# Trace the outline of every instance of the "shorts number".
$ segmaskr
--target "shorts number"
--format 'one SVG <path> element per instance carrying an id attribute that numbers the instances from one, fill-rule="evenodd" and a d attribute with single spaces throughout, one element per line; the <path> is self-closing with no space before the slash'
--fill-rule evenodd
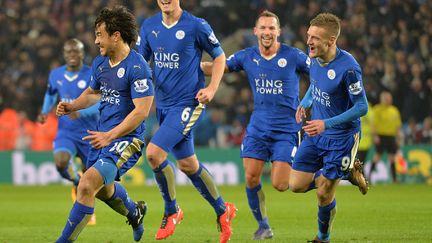
<path id="1" fill-rule="evenodd" d="M 346 156 L 342 158 L 341 166 L 341 170 L 344 171 L 348 170 L 350 166 L 351 162 L 351 158 Z"/>
<path id="2" fill-rule="evenodd" d="M 187 122 L 189 120 L 191 108 L 190 107 L 186 107 L 183 111 L 181 115 L 181 118 L 183 122 Z"/>
<path id="3" fill-rule="evenodd" d="M 123 152 L 129 144 L 129 142 L 127 141 L 123 141 L 119 142 L 115 142 L 114 146 L 108 151 L 113 152 L 115 150 L 119 153 Z"/>

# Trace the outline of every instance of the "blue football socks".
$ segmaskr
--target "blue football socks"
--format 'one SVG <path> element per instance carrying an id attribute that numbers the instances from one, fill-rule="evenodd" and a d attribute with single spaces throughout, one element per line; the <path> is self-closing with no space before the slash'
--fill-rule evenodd
<path id="1" fill-rule="evenodd" d="M 115 181 L 114 186 L 114 193 L 110 199 L 104 202 L 107 204 L 107 205 L 120 214 L 128 217 L 128 219 L 135 217 L 135 212 L 136 206 L 134 201 L 130 199 L 125 189 L 122 185 Z"/>
<path id="2" fill-rule="evenodd" d="M 199 192 L 211 205 L 215 211 L 218 216 L 224 213 L 226 209 L 224 201 L 221 196 L 216 186 L 213 178 L 210 173 L 205 167 L 201 162 L 200 162 L 198 171 L 194 174 L 188 176 L 192 183 Z"/>
<path id="3" fill-rule="evenodd" d="M 268 221 L 265 204 L 265 196 L 263 191 L 262 190 L 262 185 L 260 184 L 254 188 L 250 188 L 246 187 L 246 192 L 248 200 L 249 206 L 254 216 L 258 223 L 260 228 L 270 228 Z"/>
<path id="4" fill-rule="evenodd" d="M 169 215 L 173 214 L 177 212 L 176 200 L 175 181 L 174 165 L 168 160 L 165 160 L 159 167 L 153 170 L 155 175 L 156 182 L 157 182 L 165 204 L 165 215 Z"/>
<path id="5" fill-rule="evenodd" d="M 336 199 L 334 199 L 329 205 L 323 206 L 318 206 L 318 235 L 317 235 L 320 240 L 325 241 L 329 241 L 330 239 L 330 234 L 332 223 L 336 213 Z"/>
<path id="6" fill-rule="evenodd" d="M 84 228 L 87 224 L 91 217 L 94 212 L 94 208 L 83 205 L 76 201 L 73 206 L 61 236 L 56 242 L 59 243 L 65 243 L 75 241 L 80 233 Z"/>

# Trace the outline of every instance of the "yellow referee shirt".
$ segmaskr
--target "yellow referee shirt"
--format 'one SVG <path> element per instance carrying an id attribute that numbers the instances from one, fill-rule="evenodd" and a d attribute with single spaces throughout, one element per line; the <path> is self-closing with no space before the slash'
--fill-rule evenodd
<path id="1" fill-rule="evenodd" d="M 380 104 L 378 104 L 373 107 L 373 113 L 374 117 L 373 122 L 376 134 L 383 136 L 396 136 L 401 125 L 401 119 L 399 110 L 395 106 L 391 105 L 392 106 L 387 106 Z"/>

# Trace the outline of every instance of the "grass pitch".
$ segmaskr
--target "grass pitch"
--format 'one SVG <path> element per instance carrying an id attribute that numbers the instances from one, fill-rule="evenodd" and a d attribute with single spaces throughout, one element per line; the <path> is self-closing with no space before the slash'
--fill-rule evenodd
<path id="1" fill-rule="evenodd" d="M 337 193 L 338 212 L 333 227 L 331 242 L 432 242 L 432 187 L 425 185 L 379 185 L 371 188 L 367 196 L 362 196 L 355 186 L 339 186 Z M 54 242 L 60 235 L 72 205 L 70 197 L 70 187 L 59 185 L 39 187 L 10 186 L 0 185 L 0 242 L 35 242 Z M 264 188 L 266 196 L 269 220 L 274 232 L 274 239 L 265 242 L 305 242 L 315 236 L 317 229 L 316 217 L 317 211 L 315 195 L 314 191 L 304 194 L 296 194 L 289 192 L 279 193 L 266 184 Z M 185 217 L 173 236 L 163 242 L 174 242 L 219 242 L 219 234 L 216 227 L 216 218 L 212 208 L 198 193 L 192 186 L 179 186 L 177 190 L 177 201 L 184 211 Z M 125 217 L 119 215 L 99 200 L 96 205 L 97 226 L 86 226 L 76 242 L 118 243 L 133 242 L 131 227 L 125 223 Z M 226 201 L 234 202 L 239 210 L 233 223 L 234 233 L 230 242 L 252 242 L 251 237 L 257 226 L 248 207 L 244 186 L 224 186 L 219 188 Z M 150 207 L 144 220 L 145 232 L 141 242 L 155 242 L 154 236 L 162 218 L 163 210 L 163 201 L 156 186 L 142 186 L 136 187 L 126 186 L 133 200 L 145 200 Z"/>

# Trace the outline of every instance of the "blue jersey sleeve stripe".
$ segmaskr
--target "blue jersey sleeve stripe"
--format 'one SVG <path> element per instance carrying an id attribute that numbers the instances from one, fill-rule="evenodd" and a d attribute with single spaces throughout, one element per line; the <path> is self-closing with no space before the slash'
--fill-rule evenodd
<path id="1" fill-rule="evenodd" d="M 219 46 L 215 48 L 210 52 L 212 53 L 209 53 L 213 59 L 217 58 L 219 56 L 224 52 L 222 48 Z"/>
<path id="2" fill-rule="evenodd" d="M 306 93 L 300 103 L 300 107 L 308 108 L 311 107 L 313 101 L 312 96 L 312 86 L 309 86 L 309 87 Z"/>
<path id="3" fill-rule="evenodd" d="M 344 112 L 338 115 L 331 118 L 327 119 L 324 120 L 325 126 L 325 128 L 331 128 L 340 124 L 352 121 L 366 114 L 368 110 L 368 105 L 367 100 L 365 96 L 362 96 L 362 98 L 356 99 L 354 100 L 354 104 L 351 108 Z"/>
<path id="4" fill-rule="evenodd" d="M 94 116 L 92 115 L 97 115 L 99 112 L 99 107 L 100 103 L 99 102 L 85 109 L 78 111 L 80 115 L 82 118 L 87 117 Z"/>
<path id="5" fill-rule="evenodd" d="M 45 94 L 42 110 L 41 113 L 44 114 L 48 114 L 57 100 L 58 95 L 56 94 L 54 94 L 52 95 L 47 92 Z"/>

